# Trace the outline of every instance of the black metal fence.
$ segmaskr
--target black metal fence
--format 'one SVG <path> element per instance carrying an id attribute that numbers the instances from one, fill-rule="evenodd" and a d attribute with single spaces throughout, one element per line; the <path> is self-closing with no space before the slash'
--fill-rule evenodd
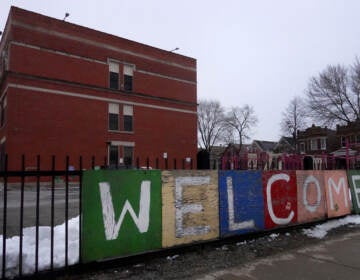
<path id="1" fill-rule="evenodd" d="M 25 156 L 22 156 L 21 163 L 21 169 L 17 171 L 8 170 L 8 158 L 5 154 L 5 159 L 4 170 L 0 172 L 0 177 L 3 183 L 2 232 L 2 264 L 1 277 L 5 279 L 7 268 L 7 238 L 15 235 L 19 235 L 18 274 L 21 278 L 23 274 L 23 250 L 24 246 L 23 233 L 25 225 L 29 226 L 33 222 L 35 229 L 35 255 L 34 272 L 36 275 L 39 271 L 39 232 L 40 225 L 44 225 L 45 221 L 40 221 L 41 213 L 41 204 L 40 197 L 41 193 L 44 189 L 44 183 L 49 179 L 46 186 L 47 191 L 50 192 L 50 205 L 49 209 L 42 209 L 42 211 L 46 211 L 49 217 L 50 235 L 50 270 L 54 270 L 54 245 L 55 209 L 57 203 L 55 199 L 56 188 L 60 185 L 57 179 L 63 177 L 62 183 L 64 191 L 63 206 L 64 210 L 63 217 L 65 225 L 65 267 L 68 267 L 68 243 L 69 197 L 70 184 L 76 176 L 78 187 L 78 208 L 77 213 L 80 219 L 79 224 L 81 224 L 81 206 L 82 164 L 82 157 L 79 158 L 79 164 L 77 169 L 71 170 L 69 163 L 69 157 L 66 156 L 65 169 L 61 170 L 56 170 L 56 160 L 55 156 L 51 157 L 52 165 L 49 170 L 40 170 L 40 156 L 37 156 L 35 170 L 25 170 L 26 163 Z M 36 194 L 29 199 L 35 199 L 30 203 L 35 207 L 29 207 L 25 205 L 25 196 L 31 187 L 31 192 Z M 31 208 L 35 208 L 35 212 L 31 216 L 36 221 L 28 221 L 27 217 Z M 20 197 L 12 196 L 16 198 L 10 201 L 9 200 L 9 192 L 14 192 L 18 193 Z M 81 232 L 79 229 L 79 252 L 81 249 Z M 15 217 L 19 219 L 18 224 L 14 219 Z M 17 210 L 19 215 L 14 214 Z M 14 229 L 18 225 L 18 230 Z M 11 215 L 11 220 L 8 219 Z M 8 205 L 9 201 L 11 205 Z"/>
<path id="2" fill-rule="evenodd" d="M 58 267 L 54 260 L 57 256 L 55 250 L 55 226 L 64 223 L 64 266 L 65 270 L 75 262 L 69 263 L 69 218 L 79 217 L 78 240 L 78 259 L 77 263 L 81 263 L 81 224 L 82 198 L 83 157 L 79 157 L 75 166 L 73 158 L 70 166 L 70 159 L 67 155 L 65 161 L 56 161 L 56 157 L 52 155 L 49 167 L 45 169 L 42 165 L 40 155 L 36 157 L 35 166 L 28 168 L 24 154 L 21 158 L 18 170 L 9 170 L 8 156 L 4 155 L 3 169 L 0 173 L 0 178 L 3 204 L 0 208 L 0 228 L 2 224 L 0 235 L 2 244 L 1 273 L 1 280 L 13 275 L 21 277 L 30 273 L 36 275 L 45 268 L 39 268 L 39 259 L 45 257 L 40 255 L 40 230 L 42 226 L 50 227 L 50 253 L 49 257 L 50 261 L 45 270 L 50 272 L 56 271 Z M 93 155 L 88 166 L 92 169 L 104 168 L 109 169 L 119 168 L 148 169 L 166 167 L 162 169 L 193 169 L 193 159 L 172 159 L 171 161 L 166 158 L 161 161 L 156 158 L 152 160 L 148 157 L 144 159 L 136 158 L 135 165 L 119 166 L 108 166 L 106 158 L 98 162 Z M 24 239 L 24 229 L 29 227 L 35 228 L 34 265 L 33 269 L 24 268 L 24 257 L 23 250 L 26 245 Z M 19 237 L 16 272 L 7 270 L 9 262 L 7 258 L 7 240 L 14 237 Z M 96 166 L 100 162 L 104 162 L 100 166 Z M 32 165 L 35 162 L 31 158 Z M 143 167 L 140 163 L 146 163 Z"/>

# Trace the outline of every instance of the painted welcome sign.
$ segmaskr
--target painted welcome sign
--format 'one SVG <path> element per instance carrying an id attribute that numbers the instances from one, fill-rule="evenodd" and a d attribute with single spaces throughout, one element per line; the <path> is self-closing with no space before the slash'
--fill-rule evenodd
<path id="1" fill-rule="evenodd" d="M 301 224 L 349 214 L 353 208 L 354 213 L 360 213 L 360 171 L 271 171 L 267 172 L 255 171 L 192 171 L 186 170 L 170 171 L 148 170 L 99 170 L 84 172 L 82 234 L 82 260 L 87 262 L 130 255 L 179 245 L 266 230 L 297 224 Z"/>

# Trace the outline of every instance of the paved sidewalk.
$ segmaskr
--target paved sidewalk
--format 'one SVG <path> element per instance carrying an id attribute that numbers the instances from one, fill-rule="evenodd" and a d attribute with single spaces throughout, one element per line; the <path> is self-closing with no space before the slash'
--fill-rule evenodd
<path id="1" fill-rule="evenodd" d="M 251 263 L 244 265 L 240 265 L 230 269 L 222 270 L 204 275 L 195 279 L 202 280 L 255 280 L 259 279 L 263 280 L 270 279 L 278 280 L 287 279 L 297 280 L 304 279 L 314 279 L 318 280 L 327 279 L 341 280 L 342 279 L 360 279 L 360 232 L 346 234 L 340 237 L 324 241 L 317 245 L 308 246 L 295 250 L 282 253 L 265 258 L 259 259 Z"/>

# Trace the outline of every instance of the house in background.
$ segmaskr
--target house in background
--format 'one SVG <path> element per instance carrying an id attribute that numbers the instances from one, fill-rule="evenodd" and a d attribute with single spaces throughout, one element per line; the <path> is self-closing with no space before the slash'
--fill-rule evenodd
<path id="1" fill-rule="evenodd" d="M 297 141 L 300 154 L 303 155 L 302 163 L 304 169 L 324 169 L 328 167 L 333 164 L 331 159 L 329 161 L 328 155 L 338 147 L 336 139 L 336 131 L 335 131 L 326 127 L 315 126 L 314 124 L 308 128 L 303 131 L 298 131 L 298 137 Z"/>
<path id="2" fill-rule="evenodd" d="M 251 145 L 252 147 L 251 149 L 252 153 L 270 152 L 272 153 L 275 146 L 276 146 L 277 142 L 272 141 L 254 140 L 253 141 Z"/>
<path id="3" fill-rule="evenodd" d="M 298 137 L 297 141 L 299 146 L 299 152 L 302 154 L 308 154 L 313 155 L 317 154 L 328 153 L 332 151 L 338 147 L 336 140 L 336 131 L 330 129 L 326 127 L 325 128 L 313 125 L 303 131 L 298 131 Z"/>
<path id="4" fill-rule="evenodd" d="M 220 145 L 218 146 L 212 146 L 210 152 L 206 150 L 201 148 L 198 150 L 197 159 L 197 169 L 210 169 L 214 170 L 221 169 L 222 167 L 222 158 L 223 154 L 227 147 L 227 146 Z"/>
<path id="5" fill-rule="evenodd" d="M 248 158 L 249 152 L 251 149 L 251 145 L 247 144 L 243 144 L 242 143 L 241 148 L 239 144 L 230 143 L 226 147 L 221 156 L 221 169 L 232 170 L 240 170 L 238 169 L 244 170 L 249 169 L 248 166 Z"/>
<path id="6" fill-rule="evenodd" d="M 280 138 L 280 139 L 276 144 L 273 149 L 273 152 L 276 153 L 284 153 L 291 154 L 296 153 L 296 145 L 295 141 L 293 137 L 286 137 L 284 136 Z"/>
<path id="7" fill-rule="evenodd" d="M 336 128 L 336 133 L 337 141 L 340 147 L 344 147 L 349 146 L 353 149 L 360 151 L 360 121 L 358 118 L 356 121 L 349 123 L 348 124 L 343 126 L 337 125 Z"/>
<path id="8" fill-rule="evenodd" d="M 336 140 L 339 148 L 331 153 L 335 157 L 337 158 L 336 163 L 337 168 L 343 168 L 348 167 L 352 169 L 360 169 L 360 121 L 358 118 L 356 121 L 348 123 L 348 124 L 343 126 L 337 125 L 336 128 Z"/>
<path id="9" fill-rule="evenodd" d="M 240 149 L 240 144 L 229 144 L 223 153 L 222 158 L 222 169 L 238 169 L 245 170 L 260 169 L 264 170 L 275 169 L 277 166 L 277 156 L 272 152 L 277 142 L 269 141 L 254 140 L 251 144 L 243 144 Z"/>
<path id="10" fill-rule="evenodd" d="M 250 157 L 252 161 L 256 156 L 256 159 L 257 167 L 264 170 L 277 169 L 278 169 L 278 164 L 280 155 L 274 152 L 275 147 L 277 146 L 278 142 L 270 141 L 258 140 L 254 140 L 252 143 L 252 150 L 251 148 L 252 153 Z"/>
<path id="11" fill-rule="evenodd" d="M 317 170 L 328 169 L 360 168 L 360 119 L 345 126 L 337 126 L 336 131 L 331 129 L 313 125 L 302 131 L 298 131 L 298 137 L 297 142 L 291 137 L 281 137 L 278 142 L 270 141 L 255 140 L 250 144 L 243 144 L 241 150 L 239 144 L 229 144 L 225 149 L 221 157 L 221 163 L 220 168 L 230 170 L 249 170 L 253 169 L 264 170 L 282 170 L 313 169 Z"/>
<path id="12" fill-rule="evenodd" d="M 219 169 L 221 166 L 221 159 L 224 152 L 226 148 L 226 146 L 220 145 L 221 146 L 216 146 L 212 147 L 212 151 L 211 149 L 209 160 L 210 164 L 210 169 Z"/>
<path id="13" fill-rule="evenodd" d="M 164 168 L 164 163 L 168 158 L 168 168 L 172 168 L 173 159 L 191 161 L 196 167 L 197 139 L 197 99 L 196 60 L 192 58 L 146 45 L 15 7 L 11 7 L 0 43 L 0 134 L 1 154 L 9 154 L 9 168 L 21 168 L 21 154 L 26 155 L 27 165 L 36 166 L 35 159 L 36 155 L 40 154 L 42 169 L 51 165 L 51 156 L 56 154 L 60 166 L 64 161 L 65 156 L 70 156 L 70 164 L 77 165 L 79 156 L 83 156 L 83 168 L 89 168 L 92 156 L 96 158 L 96 165 L 134 165 L 135 158 L 140 158 L 140 165 L 145 165 L 148 156 L 151 166 L 155 166 L 154 159 L 159 159 L 160 168 Z"/>

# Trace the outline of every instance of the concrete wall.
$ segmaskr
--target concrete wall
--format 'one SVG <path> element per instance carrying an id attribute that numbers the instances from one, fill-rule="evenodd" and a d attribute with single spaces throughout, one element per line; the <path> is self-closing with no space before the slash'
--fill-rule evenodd
<path id="1" fill-rule="evenodd" d="M 89 171 L 84 174 L 83 199 L 83 261 L 89 261 L 129 255 L 154 250 L 244 234 L 269 230 L 298 224 L 302 224 L 350 214 L 352 210 L 359 215 L 360 195 L 360 171 L 347 172 L 338 170 L 330 171 L 271 171 L 267 172 L 255 171 L 190 171 L 182 170 L 161 172 L 157 170 L 101 171 Z M 352 193 L 353 203 L 350 198 L 350 188 Z"/>

